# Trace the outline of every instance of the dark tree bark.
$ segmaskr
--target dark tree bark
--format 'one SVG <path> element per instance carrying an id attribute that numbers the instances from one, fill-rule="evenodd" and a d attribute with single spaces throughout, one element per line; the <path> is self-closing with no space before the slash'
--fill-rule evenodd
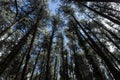
<path id="1" fill-rule="evenodd" d="M 26 17 L 27 16 L 33 12 L 34 10 L 33 8 L 33 10 L 25 14 L 27 15 L 24 16 L 20 19 L 15 21 L 4 30 L 1 32 L 0 31 L 0 36 L 1 38 L 3 34 L 4 35 L 9 29 L 17 24 L 25 19 Z"/>
<path id="2" fill-rule="evenodd" d="M 33 25 L 32 28 L 25 34 L 27 35 L 22 36 L 24 37 L 20 39 L 18 43 L 19 44 L 17 44 L 13 47 L 11 51 L 8 55 L 4 60 L 5 61 L 0 62 L 0 76 L 10 64 L 14 58 L 18 55 L 23 46 L 26 42 L 29 35 L 32 31 L 33 31 L 34 27 Z"/>
<path id="3" fill-rule="evenodd" d="M 79 60 L 77 57 L 76 53 L 74 53 L 74 57 L 75 69 L 75 73 L 77 80 L 84 80 L 83 75 L 81 71 L 80 65 L 81 65 L 78 60 Z"/>
<path id="4" fill-rule="evenodd" d="M 23 62 L 25 57 L 25 54 L 24 54 L 22 58 L 21 62 L 18 68 L 15 78 L 15 80 L 18 80 L 18 75 Z M 26 49 L 26 52 L 25 53 L 28 51 Z"/>
<path id="5" fill-rule="evenodd" d="M 110 38 L 107 34 L 103 34 L 116 46 L 120 51 L 120 47 Z"/>
<path id="6" fill-rule="evenodd" d="M 101 8 L 108 10 L 114 11 L 120 13 L 120 11 L 116 10 L 117 9 L 109 8 L 107 5 L 106 7 L 94 4 L 96 7 Z"/>
<path id="7" fill-rule="evenodd" d="M 93 9 L 92 8 L 81 3 L 80 2 L 81 5 L 92 11 L 105 18 L 111 21 L 116 24 L 120 25 L 120 21 L 117 20 L 111 17 L 100 12 Z"/>
<path id="8" fill-rule="evenodd" d="M 14 22 L 4 30 L 1 32 L 0 33 L 0 37 L 7 32 L 10 28 L 14 26 L 25 19 L 25 17 L 24 17 L 19 20 Z"/>
<path id="9" fill-rule="evenodd" d="M 33 32 L 32 36 L 33 34 L 32 39 L 30 45 L 29 50 L 26 56 L 26 59 L 25 66 L 24 66 L 21 78 L 21 80 L 25 80 L 26 79 L 27 71 L 28 63 L 30 59 L 31 54 L 34 42 L 37 31 L 37 25 L 39 21 L 40 17 L 39 19 L 39 14 L 36 22 L 34 26 L 32 27 L 34 27 Z"/>
<path id="10" fill-rule="evenodd" d="M 54 80 L 57 80 L 57 74 L 56 76 L 57 68 L 57 56 L 55 56 L 55 60 L 54 69 Z"/>
<path id="11" fill-rule="evenodd" d="M 112 57 L 117 61 L 118 61 L 119 65 L 120 64 L 120 60 L 117 59 L 106 47 L 98 38 L 91 30 L 89 27 L 84 27 L 88 29 L 87 30 L 91 33 L 92 33 L 92 34 L 96 40 L 97 40 L 100 45 L 100 46 L 106 54 L 108 54 L 109 57 L 113 56 Z M 85 26 L 88 24 L 84 25 Z M 90 25 L 89 24 L 89 26 L 90 26 Z M 110 55 L 111 55 L 112 56 L 110 56 Z"/>
<path id="12" fill-rule="evenodd" d="M 40 50 L 37 55 L 37 57 L 35 61 L 35 62 L 31 75 L 30 80 L 32 80 L 35 69 L 39 58 L 40 52 L 42 50 Z"/>
<path id="13" fill-rule="evenodd" d="M 25 65 L 23 69 L 22 75 L 21 76 L 21 80 L 22 80 L 26 79 L 27 71 L 28 64 L 31 54 L 34 43 L 35 37 L 37 32 L 38 24 L 40 20 L 42 17 L 41 16 L 41 12 L 43 9 L 43 8 L 42 6 L 39 10 L 36 21 L 33 27 L 32 38 L 30 45 L 29 50 L 26 56 L 26 60 Z"/>
<path id="14" fill-rule="evenodd" d="M 73 15 L 71 15 L 75 21 L 83 31 L 85 33 L 89 40 L 89 44 L 93 49 L 105 62 L 108 68 L 112 74 L 114 76 L 115 80 L 119 80 L 120 76 L 120 71 L 119 71 L 116 69 L 108 58 L 108 56 L 107 58 L 105 54 L 101 49 L 94 41 L 88 34 L 84 29 L 82 26 Z"/>
<path id="15" fill-rule="evenodd" d="M 100 70 L 94 61 L 92 57 L 88 54 L 89 52 L 89 51 L 83 42 L 84 42 L 83 38 L 82 37 L 83 35 L 79 32 L 77 25 L 74 25 L 74 29 L 78 38 L 79 44 L 79 45 L 83 50 L 87 59 L 88 59 L 89 64 L 91 64 L 93 68 L 94 77 L 95 77 L 99 80 L 104 80 L 104 79 L 100 71 Z M 75 50 L 73 50 L 74 52 L 75 54 Z M 79 78 L 79 77 L 78 76 L 78 78 Z M 81 35 L 82 35 L 82 36 L 81 36 Z"/>
<path id="16" fill-rule="evenodd" d="M 50 42 L 49 41 L 48 50 L 47 50 L 47 65 L 46 65 L 46 77 L 45 77 L 45 80 L 51 80 L 51 75 L 50 75 L 50 54 L 51 54 L 51 50 L 52 50 L 51 48 L 52 48 L 53 39 L 55 31 L 56 30 L 54 26 L 52 31 L 52 33 L 50 37 Z M 55 26 L 55 25 L 54 25 Z"/>
<path id="17" fill-rule="evenodd" d="M 17 0 L 15 0 L 15 4 L 16 10 L 16 18 L 18 14 L 18 7 Z"/>
<path id="18" fill-rule="evenodd" d="M 107 35 L 107 33 L 104 32 L 102 29 L 106 30 L 112 37 L 115 38 L 116 40 L 120 40 L 120 38 L 115 34 L 103 26 L 103 25 L 100 24 L 95 20 L 87 14 L 85 14 L 91 19 L 100 27 L 101 27 L 100 29 L 102 32 L 117 48 L 120 49 L 120 47 Z M 101 28 L 103 28 L 101 29 Z M 97 26 L 96 27 L 97 27 Z"/>

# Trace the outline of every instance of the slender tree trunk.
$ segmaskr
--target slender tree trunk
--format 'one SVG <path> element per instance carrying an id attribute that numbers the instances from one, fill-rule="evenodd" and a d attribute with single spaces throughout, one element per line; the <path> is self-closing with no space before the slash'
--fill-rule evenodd
<path id="1" fill-rule="evenodd" d="M 104 26 L 100 24 L 87 14 L 86 14 L 89 18 L 93 20 L 99 27 L 101 27 L 105 30 L 113 37 L 118 40 L 120 40 L 120 38 L 114 34 L 114 33 L 107 29 L 108 28 L 102 27 Z M 102 30 L 101 28 L 99 29 L 104 33 L 102 34 L 106 35 L 106 38 L 107 36 L 109 40 L 119 49 L 119 47 L 107 34 L 103 31 Z"/>
<path id="2" fill-rule="evenodd" d="M 77 80 L 84 80 L 83 77 L 83 75 L 81 71 L 80 64 L 78 61 L 79 59 L 77 57 L 76 53 L 74 53 L 74 57 L 75 69 L 75 73 Z"/>
<path id="3" fill-rule="evenodd" d="M 18 75 L 23 62 L 25 57 L 25 54 L 24 54 L 22 58 L 21 62 L 18 68 L 15 78 L 15 80 L 18 80 Z M 25 53 L 28 51 L 26 49 L 26 52 Z"/>
<path id="4" fill-rule="evenodd" d="M 2 37 L 2 35 L 6 33 L 9 29 L 17 24 L 25 19 L 25 17 L 24 17 L 19 20 L 14 22 L 4 30 L 1 32 L 0 33 L 0 37 Z"/>
<path id="5" fill-rule="evenodd" d="M 99 70 L 98 66 L 96 65 L 93 59 L 90 55 L 88 55 L 89 52 L 87 51 L 89 51 L 83 42 L 84 42 L 84 41 L 81 36 L 82 34 L 79 33 L 77 26 L 74 26 L 74 28 L 76 32 L 77 38 L 78 36 L 79 45 L 84 51 L 85 55 L 88 60 L 89 64 L 91 64 L 93 68 L 93 72 L 95 73 L 94 76 L 95 78 L 96 76 L 97 80 L 104 80 L 104 79 L 100 71 Z M 74 50 L 74 52 L 75 52 L 75 51 Z"/>
<path id="6" fill-rule="evenodd" d="M 24 38 L 21 38 L 19 42 L 17 43 L 19 44 L 17 44 L 13 47 L 11 51 L 8 55 L 4 60 L 5 61 L 0 62 L 0 76 L 10 64 L 14 58 L 18 55 L 23 46 L 26 42 L 29 35 L 32 31 L 34 28 L 34 26 L 32 26 L 32 28 L 26 33 L 27 34 L 22 37 Z"/>
<path id="7" fill-rule="evenodd" d="M 8 34 L 6 38 L 4 38 L 4 40 L 8 39 L 11 35 L 17 31 L 17 29 L 15 30 L 11 33 Z"/>
<path id="8" fill-rule="evenodd" d="M 117 20 L 112 18 L 112 17 L 109 16 L 95 10 L 90 7 L 87 6 L 81 3 L 80 2 L 81 5 L 94 12 L 105 18 L 106 18 L 116 24 L 120 25 L 120 21 Z"/>
<path id="9" fill-rule="evenodd" d="M 18 7 L 17 0 L 15 0 L 15 4 L 16 10 L 16 18 L 18 14 Z"/>
<path id="10" fill-rule="evenodd" d="M 106 33 L 105 36 L 117 47 L 120 51 L 120 47 L 109 37 Z"/>
<path id="11" fill-rule="evenodd" d="M 92 33 L 92 34 L 97 41 L 99 42 L 100 46 L 103 50 L 103 51 L 107 53 L 108 55 L 110 58 L 112 56 L 116 61 L 118 61 L 119 65 L 120 64 L 120 60 L 117 59 L 105 46 L 97 37 L 91 30 L 89 27 L 86 27 L 89 32 Z M 109 55 L 111 55 L 110 57 Z M 87 24 L 86 23 L 86 25 L 87 25 Z M 85 25 L 84 24 L 84 26 L 85 26 Z"/>
<path id="12" fill-rule="evenodd" d="M 62 63 L 60 69 L 60 80 L 66 80 L 65 69 L 65 60 L 63 51 L 64 47 L 63 37 L 61 36 L 60 35 L 61 39 L 61 47 L 60 45 L 61 50 L 60 51 L 61 57 L 62 61 L 61 59 Z"/>
<path id="13" fill-rule="evenodd" d="M 39 58 L 40 52 L 42 50 L 40 50 L 37 55 L 37 57 L 35 61 L 35 62 L 31 75 L 30 80 L 32 80 L 33 75 L 37 64 Z"/>
<path id="14" fill-rule="evenodd" d="M 46 67 L 44 58 L 46 57 L 44 57 L 41 62 L 40 69 L 39 80 L 45 79 L 46 75 L 45 74 L 45 68 L 46 70 L 45 66 Z"/>
<path id="15" fill-rule="evenodd" d="M 45 80 L 51 80 L 50 67 L 50 57 L 52 44 L 55 31 L 55 28 L 53 28 L 52 34 L 50 38 L 50 41 L 48 46 L 47 55 L 47 60 L 46 71 L 46 75 Z"/>
<path id="16" fill-rule="evenodd" d="M 33 10 L 27 13 L 26 14 L 26 15 L 22 17 L 22 18 L 16 21 L 15 21 L 4 30 L 1 32 L 0 31 L 0 36 L 1 38 L 3 34 L 4 35 L 9 29 L 17 24 L 25 19 L 26 17 L 27 16 L 33 12 L 34 10 L 33 8 Z"/>
<path id="17" fill-rule="evenodd" d="M 37 25 L 38 21 L 37 20 L 35 27 L 34 25 L 35 28 L 34 29 L 33 36 L 31 41 L 29 50 L 27 54 L 26 59 L 25 66 L 24 66 L 21 78 L 21 80 L 25 80 L 26 79 L 27 71 L 28 64 L 31 54 L 34 42 L 37 30 Z"/>
<path id="18" fill-rule="evenodd" d="M 57 70 L 56 67 L 57 69 L 57 56 L 55 56 L 55 60 L 54 71 L 54 80 L 57 80 L 57 74 L 56 76 L 57 72 L 56 74 Z"/>
<path id="19" fill-rule="evenodd" d="M 93 77 L 97 78 L 95 79 L 98 80 L 105 80 L 103 77 L 102 73 L 101 73 L 100 69 L 94 60 L 93 56 L 89 55 L 90 54 L 85 54 L 85 55 L 88 60 L 89 64 L 91 64 L 93 69 Z"/>
<path id="20" fill-rule="evenodd" d="M 83 31 L 85 33 L 89 40 L 89 44 L 100 57 L 104 60 L 106 64 L 113 76 L 114 76 L 115 80 L 119 80 L 120 76 L 120 71 L 117 70 L 109 60 L 108 57 L 106 57 L 104 52 L 102 51 L 94 41 L 87 33 L 81 25 L 73 15 L 71 15 L 75 21 Z"/>
<path id="21" fill-rule="evenodd" d="M 88 17 L 94 21 L 99 27 L 101 27 L 107 31 L 109 30 L 107 28 L 103 28 L 105 27 L 97 21 L 92 18 L 91 16 L 86 13 L 85 13 Z M 119 33 L 120 30 L 112 26 L 109 26 L 112 28 L 118 31 Z M 114 33 L 113 32 L 113 34 L 114 34 Z M 118 37 L 118 39 L 119 39 L 119 38 Z"/>
<path id="22" fill-rule="evenodd" d="M 28 52 L 26 58 L 25 66 L 24 66 L 22 74 L 21 79 L 22 80 L 26 79 L 27 74 L 27 70 L 28 64 L 31 54 L 34 42 L 37 31 L 37 29 L 38 25 L 37 25 L 39 21 L 41 18 L 41 14 L 40 14 L 43 9 L 43 8 L 42 6 L 39 10 L 37 17 L 37 19 L 33 27 L 33 29 L 32 36 L 33 34 L 32 39 L 30 45 L 29 51 Z"/>
<path id="23" fill-rule="evenodd" d="M 112 8 L 102 6 L 94 4 L 96 7 L 101 8 L 108 10 L 114 11 L 120 13 L 120 11 L 116 10 Z"/>

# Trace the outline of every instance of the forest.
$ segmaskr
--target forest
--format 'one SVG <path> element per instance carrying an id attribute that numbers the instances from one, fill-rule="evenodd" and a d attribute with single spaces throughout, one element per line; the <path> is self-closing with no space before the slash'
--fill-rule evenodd
<path id="1" fill-rule="evenodd" d="M 0 80 L 120 80 L 120 0 L 0 0 Z"/>

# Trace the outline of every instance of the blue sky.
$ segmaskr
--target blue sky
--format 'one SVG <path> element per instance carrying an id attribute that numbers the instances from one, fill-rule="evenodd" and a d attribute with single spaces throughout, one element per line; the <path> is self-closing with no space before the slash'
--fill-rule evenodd
<path id="1" fill-rule="evenodd" d="M 56 10 L 59 6 L 60 2 L 61 1 L 57 0 L 52 1 L 54 0 L 49 0 L 49 6 L 48 4 L 51 14 L 56 14 Z"/>

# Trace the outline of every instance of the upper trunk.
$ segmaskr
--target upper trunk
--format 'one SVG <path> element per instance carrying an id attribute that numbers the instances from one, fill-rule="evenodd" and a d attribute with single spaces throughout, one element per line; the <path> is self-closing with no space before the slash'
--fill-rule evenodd
<path id="1" fill-rule="evenodd" d="M 50 40 L 47 51 L 47 59 L 46 72 L 46 80 L 51 80 L 50 69 L 50 56 L 52 48 L 53 39 L 55 31 L 54 27 L 51 35 L 50 38 Z"/>
<path id="2" fill-rule="evenodd" d="M 74 16 L 75 15 L 71 15 L 79 26 L 86 35 L 87 36 L 89 40 L 88 43 L 93 49 L 105 62 L 108 68 L 116 80 L 119 80 L 120 76 L 120 72 L 116 69 L 108 58 L 105 54 L 106 53 L 102 51 L 102 50 L 95 42 L 84 29 L 82 26 L 77 20 Z"/>
<path id="3" fill-rule="evenodd" d="M 98 11 L 97 11 L 90 7 L 81 3 L 80 2 L 81 5 L 92 11 L 105 18 L 111 21 L 116 24 L 120 25 L 120 21 L 117 20 L 109 16 L 102 13 Z"/>

